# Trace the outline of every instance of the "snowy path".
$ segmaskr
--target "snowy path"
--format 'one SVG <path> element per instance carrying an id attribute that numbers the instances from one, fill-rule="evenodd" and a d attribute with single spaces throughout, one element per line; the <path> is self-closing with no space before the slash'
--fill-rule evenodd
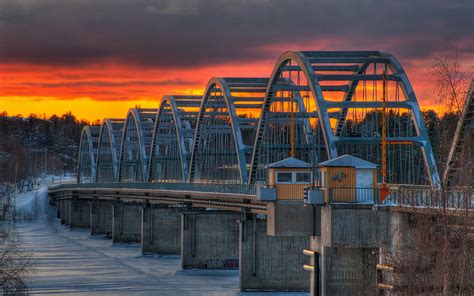
<path id="1" fill-rule="evenodd" d="M 57 220 L 51 221 L 43 220 L 17 223 L 18 229 L 22 234 L 25 248 L 32 252 L 36 263 L 36 272 L 30 282 L 31 295 L 225 295 L 255 296 L 260 295 L 307 295 L 310 293 L 239 293 L 238 288 L 238 270 L 181 270 L 179 256 L 172 255 L 162 256 L 142 256 L 140 246 L 136 244 L 113 245 L 111 240 L 96 236 L 90 236 L 89 231 L 79 229 L 69 230 Z"/>

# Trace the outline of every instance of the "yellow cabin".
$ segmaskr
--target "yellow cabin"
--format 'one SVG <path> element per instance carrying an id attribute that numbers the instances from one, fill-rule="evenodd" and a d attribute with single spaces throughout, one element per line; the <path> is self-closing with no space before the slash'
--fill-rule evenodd
<path id="1" fill-rule="evenodd" d="M 362 203 L 373 203 L 377 197 L 377 165 L 359 158 L 349 155 L 344 155 L 339 157 L 323 162 L 318 165 L 319 169 L 321 187 L 324 192 L 324 198 L 326 203 L 339 202 Z"/>
<path id="2" fill-rule="evenodd" d="M 268 165 L 268 172 L 267 187 L 276 189 L 276 200 L 303 200 L 304 194 L 304 188 L 308 186 L 312 183 L 312 164 L 290 157 L 278 162 Z"/>

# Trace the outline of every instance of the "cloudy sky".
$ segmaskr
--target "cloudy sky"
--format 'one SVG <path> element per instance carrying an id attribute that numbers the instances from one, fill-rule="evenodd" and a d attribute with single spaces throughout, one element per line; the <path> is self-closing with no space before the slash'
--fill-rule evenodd
<path id="1" fill-rule="evenodd" d="M 474 1 L 436 0 L 385 1 L 375 0 L 276 1 L 266 0 L 69 0 L 0 0 L 0 111 L 4 110 L 11 114 L 44 114 L 63 113 L 70 110 L 81 118 L 92 120 L 104 117 L 123 117 L 128 108 L 138 104 L 144 107 L 156 107 L 160 96 L 169 93 L 199 94 L 211 76 L 269 76 L 279 54 L 286 50 L 383 50 L 395 54 L 405 67 L 423 107 L 437 108 L 430 69 L 436 57 L 454 56 L 457 51 L 464 69 L 471 69 L 474 64 Z"/>

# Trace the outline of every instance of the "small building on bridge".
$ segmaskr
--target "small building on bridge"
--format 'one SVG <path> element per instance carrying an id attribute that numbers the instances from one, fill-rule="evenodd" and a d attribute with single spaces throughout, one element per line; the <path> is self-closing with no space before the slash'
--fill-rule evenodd
<path id="1" fill-rule="evenodd" d="M 377 196 L 377 165 L 375 164 L 351 155 L 343 155 L 333 159 L 322 162 L 318 165 L 321 183 L 321 187 L 324 192 L 324 196 L 326 204 L 334 202 L 367 203 L 374 203 Z"/>
<path id="2" fill-rule="evenodd" d="M 313 183 L 313 179 L 312 168 L 312 164 L 303 161 L 292 157 L 290 157 L 269 165 L 268 166 L 267 186 L 259 191 L 257 195 L 259 199 L 270 201 L 279 200 L 302 200 L 304 195 L 304 189 Z"/>

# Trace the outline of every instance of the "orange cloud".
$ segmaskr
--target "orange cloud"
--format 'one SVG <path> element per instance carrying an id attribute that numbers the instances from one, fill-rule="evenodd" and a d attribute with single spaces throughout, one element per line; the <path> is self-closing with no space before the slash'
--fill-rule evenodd
<path id="1" fill-rule="evenodd" d="M 71 67 L 53 67 L 22 64 L 14 65 L 0 65 L 0 111 L 6 111 L 10 114 L 20 114 L 27 116 L 32 113 L 47 117 L 53 114 L 63 114 L 70 111 L 79 118 L 93 121 L 107 117 L 121 118 L 125 116 L 128 109 L 137 105 L 148 108 L 156 108 L 161 97 L 166 94 L 189 94 L 198 95 L 202 93 L 209 78 L 214 76 L 233 77 L 267 77 L 271 74 L 277 55 L 275 47 L 269 46 L 265 49 L 269 54 L 269 58 L 246 65 L 231 63 L 188 69 L 168 69 L 145 68 L 112 64 L 91 65 L 83 68 Z M 432 59 L 426 58 L 417 60 L 402 61 L 408 74 L 421 105 L 422 109 L 434 109 L 438 112 L 443 112 L 443 107 L 438 104 L 437 95 L 434 91 L 430 68 L 433 63 Z"/>

